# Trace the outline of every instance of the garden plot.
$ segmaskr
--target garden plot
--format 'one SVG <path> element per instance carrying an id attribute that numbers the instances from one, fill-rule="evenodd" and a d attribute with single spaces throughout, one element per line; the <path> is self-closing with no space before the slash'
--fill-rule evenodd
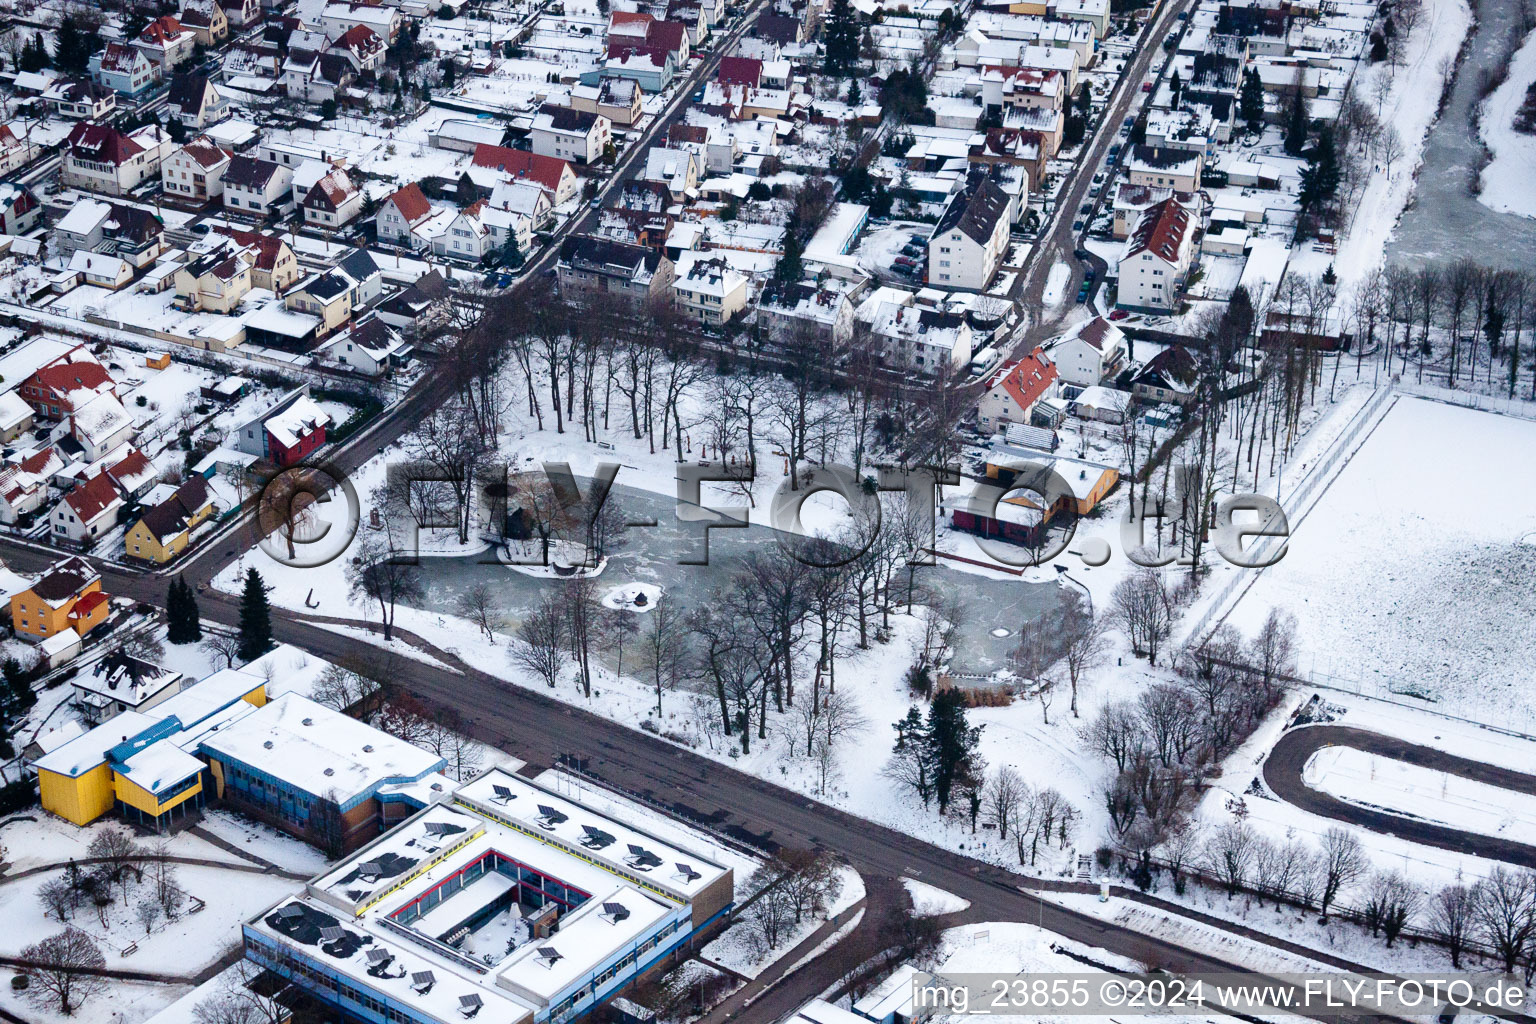
<path id="1" fill-rule="evenodd" d="M 1271 607 L 1287 608 L 1298 617 L 1304 670 L 1311 668 L 1343 685 L 1422 698 L 1451 714 L 1495 722 L 1530 720 L 1536 700 L 1528 684 L 1536 643 L 1536 480 L 1520 469 L 1536 442 L 1536 423 L 1404 397 L 1396 402 L 1302 523 L 1295 523 L 1284 559 L 1264 572 L 1231 613 L 1230 622 L 1251 635 Z"/>
<path id="2" fill-rule="evenodd" d="M 1383 757 L 1346 746 L 1332 746 L 1319 751 L 1309 760 L 1302 777 L 1309 787 L 1349 803 L 1468 832 L 1496 836 L 1524 843 L 1536 843 L 1536 798 L 1455 775 Z"/>

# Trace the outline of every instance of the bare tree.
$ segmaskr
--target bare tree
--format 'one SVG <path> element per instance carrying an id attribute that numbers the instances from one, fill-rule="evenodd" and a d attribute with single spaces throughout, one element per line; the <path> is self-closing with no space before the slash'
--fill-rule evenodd
<path id="1" fill-rule="evenodd" d="M 517 639 L 509 653 L 514 664 L 525 669 L 545 681 L 550 688 L 554 688 L 564 664 L 567 645 L 567 626 L 565 614 L 555 594 L 545 594 L 538 607 L 519 625 Z"/>
<path id="2" fill-rule="evenodd" d="M 1075 602 L 1065 612 L 1061 626 L 1062 658 L 1070 687 L 1070 712 L 1074 718 L 1079 717 L 1078 699 L 1080 683 L 1101 662 L 1107 646 L 1103 624 L 1095 618 L 1085 603 L 1080 600 Z"/>
<path id="3" fill-rule="evenodd" d="M 1209 870 L 1222 882 L 1229 899 L 1241 890 L 1252 868 L 1259 844 L 1255 832 L 1246 824 L 1238 819 L 1222 825 L 1210 837 L 1206 852 L 1206 863 Z"/>
<path id="4" fill-rule="evenodd" d="M 1253 642 L 1250 662 L 1258 672 L 1260 683 L 1267 695 L 1279 690 L 1282 677 L 1294 673 L 1297 638 L 1297 620 L 1294 614 L 1279 608 L 1272 608 Z"/>
<path id="5" fill-rule="evenodd" d="M 1082 737 L 1093 750 L 1114 761 L 1117 770 L 1122 772 L 1145 746 L 1145 733 L 1141 718 L 1134 706 L 1127 700 L 1105 705 L 1083 730 Z"/>
<path id="6" fill-rule="evenodd" d="M 1029 787 L 1020 775 L 1011 768 L 1003 767 L 996 771 L 988 782 L 983 795 L 987 822 L 997 828 L 1000 840 L 1006 840 L 1010 829 L 1018 820 L 1022 803 L 1030 796 Z"/>
<path id="7" fill-rule="evenodd" d="M 159 901 L 153 894 L 146 894 L 139 899 L 135 906 L 135 918 L 148 935 L 161 917 L 163 912 Z"/>
<path id="8" fill-rule="evenodd" d="M 456 598 L 455 605 L 460 615 L 474 623 L 481 632 L 488 638 L 491 645 L 495 645 L 495 631 L 501 624 L 500 610 L 491 587 L 487 582 L 481 581 L 473 584 Z"/>
<path id="9" fill-rule="evenodd" d="M 354 670 L 332 663 L 326 667 L 317 678 L 312 693 L 312 698 L 318 703 L 342 713 L 350 713 L 378 691 L 379 687 L 375 681 Z"/>
<path id="10" fill-rule="evenodd" d="M 679 606 L 669 601 L 661 601 L 650 613 L 641 636 L 641 655 L 643 668 L 649 676 L 655 694 L 658 717 L 662 712 L 663 693 L 675 687 L 683 675 L 689 656 L 687 618 Z"/>
<path id="11" fill-rule="evenodd" d="M 283 990 L 280 986 L 258 985 L 257 981 L 263 971 L 250 961 L 242 960 L 223 975 L 215 991 L 201 1000 L 193 1007 L 192 1018 L 195 1024 L 282 1024 L 292 1016 L 292 1012 L 278 1000 Z"/>
<path id="12" fill-rule="evenodd" d="M 1374 873 L 1367 887 L 1363 911 L 1364 922 L 1374 936 L 1380 930 L 1389 948 L 1416 912 L 1422 900 L 1422 891 L 1410 882 L 1400 871 L 1385 870 Z"/>
<path id="13" fill-rule="evenodd" d="M 356 554 L 346 567 L 346 575 L 352 596 L 375 602 L 379 607 L 385 641 L 392 639 L 397 604 L 421 600 L 425 592 L 419 568 L 398 555 L 376 536 L 367 535 L 360 543 Z"/>
<path id="14" fill-rule="evenodd" d="M 1477 926 L 1477 907 L 1481 892 L 1477 886 L 1470 887 L 1457 883 L 1442 888 L 1431 898 L 1428 909 L 1427 922 L 1430 933 L 1444 945 L 1455 969 L 1461 969 L 1463 956 Z"/>
<path id="15" fill-rule="evenodd" d="M 1370 864 L 1358 836 L 1352 831 L 1336 826 L 1328 829 L 1323 835 L 1320 868 L 1322 876 L 1322 885 L 1319 898 L 1321 914 L 1326 919 L 1329 908 L 1342 891 L 1355 883 L 1369 870 Z"/>
<path id="16" fill-rule="evenodd" d="M 1479 933 L 1502 963 L 1506 973 L 1513 973 L 1517 964 L 1523 961 L 1531 947 L 1533 935 L 1536 931 L 1536 877 L 1528 870 L 1514 870 L 1500 865 L 1494 867 L 1478 888 L 1478 897 L 1475 904 Z"/>
<path id="17" fill-rule="evenodd" d="M 1146 655 L 1152 665 L 1156 665 L 1159 651 L 1172 633 L 1172 605 L 1162 576 L 1155 570 L 1144 568 L 1121 580 L 1113 590 L 1111 598 L 1111 617 L 1129 640 L 1135 653 Z"/>
<path id="18" fill-rule="evenodd" d="M 64 878 L 60 877 L 43 883 L 38 889 L 36 895 L 45 915 L 51 914 L 62 923 L 68 922 L 73 912 L 78 905 L 78 891 Z"/>
<path id="19" fill-rule="evenodd" d="M 105 957 L 90 936 L 76 928 L 66 927 L 63 931 L 28 946 L 21 951 L 19 959 L 29 964 L 20 972 L 29 979 L 28 997 L 40 1006 L 56 1002 L 60 1012 L 68 1017 L 93 995 L 103 991 L 106 986 L 106 977 L 92 972 L 106 968 Z"/>
<path id="20" fill-rule="evenodd" d="M 201 646 L 215 658 L 222 659 L 226 668 L 231 668 L 239 653 L 241 644 L 238 635 L 228 634 L 211 630 L 205 627 Z"/>
<path id="21" fill-rule="evenodd" d="M 819 792 L 825 794 L 827 785 L 835 768 L 837 751 L 848 738 L 864 730 L 868 723 L 860 712 L 857 702 L 845 691 L 828 691 L 821 696 L 819 711 L 813 722 L 810 737 L 809 753 L 817 762 L 819 778 Z M 806 699 L 803 703 L 814 703 L 813 699 Z"/>

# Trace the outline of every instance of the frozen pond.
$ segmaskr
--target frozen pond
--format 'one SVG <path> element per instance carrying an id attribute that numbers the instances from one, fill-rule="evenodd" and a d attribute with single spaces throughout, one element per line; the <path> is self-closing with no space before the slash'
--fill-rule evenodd
<path id="1" fill-rule="evenodd" d="M 1482 151 L 1469 114 L 1478 101 L 1478 85 L 1484 69 L 1492 71 L 1504 53 L 1510 26 L 1517 23 L 1520 0 L 1480 0 L 1478 22 L 1446 110 L 1429 131 L 1412 206 L 1405 212 L 1387 248 L 1387 262 L 1413 266 L 1468 257 L 1501 269 L 1529 269 L 1536 261 L 1536 220 L 1493 211 L 1467 192 L 1469 177 Z"/>
<path id="2" fill-rule="evenodd" d="M 709 530 L 709 565 L 679 565 L 683 558 L 702 558 L 702 526 L 678 521 L 673 498 L 615 484 L 609 498 L 630 522 L 654 518 L 657 526 L 629 529 L 621 549 L 610 554 L 608 566 L 597 579 L 599 595 L 642 583 L 661 587 L 660 601 L 674 602 L 691 611 L 707 600 L 716 587 L 722 586 L 747 553 L 778 542 L 776 531 L 764 526 Z M 939 589 L 959 602 L 961 626 L 956 642 L 955 671 L 987 673 L 1003 665 L 1022 624 L 1058 606 L 1066 594 L 1057 584 L 994 579 L 940 565 L 918 569 L 917 582 Z M 456 596 L 481 581 L 491 585 L 498 604 L 510 619 L 519 621 L 536 607 L 547 589 L 561 585 L 559 580 L 530 576 L 500 564 L 486 564 L 494 555 L 423 559 L 420 566 L 427 589 L 421 607 L 433 611 L 453 611 Z"/>

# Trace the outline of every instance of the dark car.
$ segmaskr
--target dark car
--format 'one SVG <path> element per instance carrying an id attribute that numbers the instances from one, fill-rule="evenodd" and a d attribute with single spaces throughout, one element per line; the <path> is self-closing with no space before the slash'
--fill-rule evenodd
<path id="1" fill-rule="evenodd" d="M 1081 220 L 1073 221 L 1072 230 L 1075 232 L 1081 231 L 1085 223 Z"/>
<path id="2" fill-rule="evenodd" d="M 1092 209 L 1092 203 L 1084 202 L 1080 208 L 1080 214 L 1086 215 L 1090 213 Z"/>

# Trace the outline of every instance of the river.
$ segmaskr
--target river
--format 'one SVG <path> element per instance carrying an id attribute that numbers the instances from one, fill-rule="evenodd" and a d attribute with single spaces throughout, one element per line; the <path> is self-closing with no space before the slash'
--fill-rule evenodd
<path id="1" fill-rule="evenodd" d="M 1465 256 L 1498 268 L 1527 270 L 1536 264 L 1536 219 L 1495 212 L 1467 192 L 1470 171 L 1479 162 L 1481 146 L 1471 122 L 1471 112 L 1479 101 L 1478 91 L 1483 69 L 1492 72 L 1505 52 L 1510 26 L 1517 24 L 1520 0 L 1478 0 L 1478 21 L 1445 113 L 1430 128 L 1414 197 L 1387 246 L 1386 262 L 1417 266 L 1429 262 L 1448 262 Z"/>

